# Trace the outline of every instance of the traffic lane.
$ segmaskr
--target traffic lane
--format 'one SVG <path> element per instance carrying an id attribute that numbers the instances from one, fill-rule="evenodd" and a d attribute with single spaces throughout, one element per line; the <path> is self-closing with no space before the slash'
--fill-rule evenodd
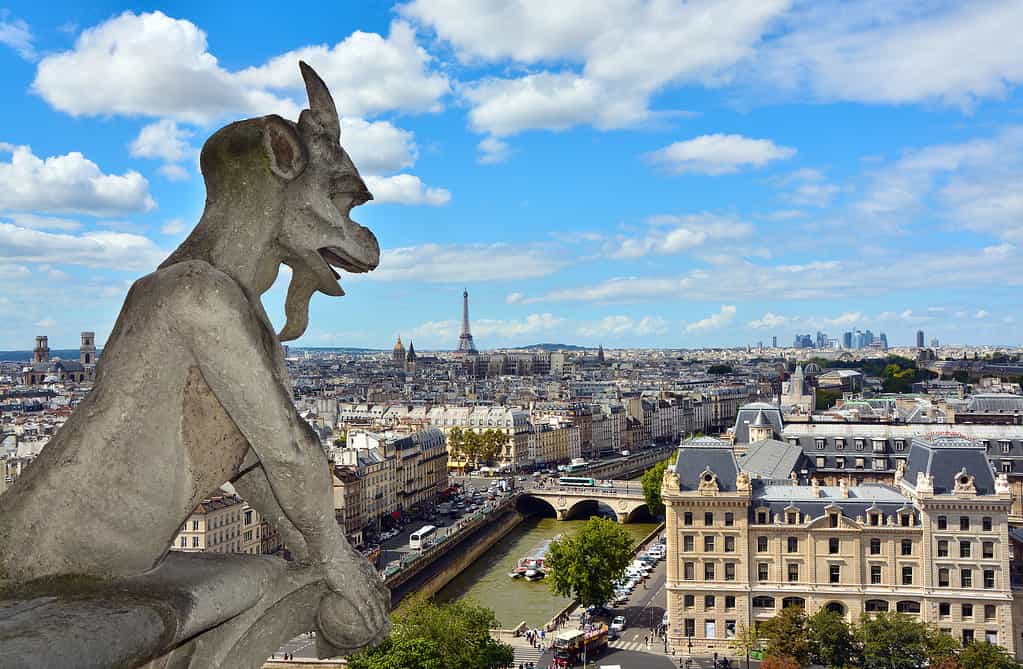
<path id="1" fill-rule="evenodd" d="M 650 574 L 632 593 L 624 606 L 616 607 L 617 615 L 625 615 L 627 627 L 621 635 L 624 640 L 633 641 L 641 640 L 645 636 L 652 635 L 657 625 L 661 623 L 666 607 L 666 560 L 659 560 Z"/>

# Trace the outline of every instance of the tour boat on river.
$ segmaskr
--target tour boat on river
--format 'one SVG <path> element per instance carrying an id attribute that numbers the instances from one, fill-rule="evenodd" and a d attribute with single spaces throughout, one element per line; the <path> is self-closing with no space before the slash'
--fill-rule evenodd
<path id="1" fill-rule="evenodd" d="M 531 555 L 520 559 L 516 567 L 509 575 L 512 579 L 523 578 L 530 581 L 537 580 L 544 578 L 548 570 L 545 561 L 546 554 L 551 543 L 560 539 L 560 534 L 544 542 L 533 551 Z"/>

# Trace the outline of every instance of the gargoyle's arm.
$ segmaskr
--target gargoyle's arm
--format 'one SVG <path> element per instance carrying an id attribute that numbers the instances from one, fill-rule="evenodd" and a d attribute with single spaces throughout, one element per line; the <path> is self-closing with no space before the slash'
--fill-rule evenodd
<path id="1" fill-rule="evenodd" d="M 262 332 L 261 325 L 241 288 L 228 276 L 204 263 L 193 261 L 197 266 L 183 278 L 174 292 L 178 315 L 176 326 L 182 338 L 188 342 L 204 379 L 257 455 L 272 493 L 284 514 L 305 540 L 311 560 L 319 562 L 350 557 L 353 552 L 334 518 L 331 477 L 326 457 L 313 430 L 298 414 L 293 405 L 287 380 L 277 377 L 270 349 L 276 342 Z"/>

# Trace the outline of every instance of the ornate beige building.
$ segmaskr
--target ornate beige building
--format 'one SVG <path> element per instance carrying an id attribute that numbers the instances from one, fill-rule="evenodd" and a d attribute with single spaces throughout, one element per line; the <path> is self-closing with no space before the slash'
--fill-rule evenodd
<path id="1" fill-rule="evenodd" d="M 905 461 L 889 484 L 850 485 L 845 478 L 831 487 L 805 477 L 812 466 L 797 445 L 767 439 L 738 458 L 732 444 L 704 437 L 681 445 L 677 465 L 666 473 L 662 493 L 667 508 L 669 644 L 678 651 L 729 653 L 728 642 L 740 626 L 755 626 L 788 606 L 799 606 L 811 613 L 826 607 L 853 621 L 877 611 L 898 611 L 919 617 L 963 641 L 988 640 L 1015 652 L 1008 515 L 1012 498 L 1006 476 L 994 474 L 982 445 L 959 437 L 913 438 Z"/>
<path id="2" fill-rule="evenodd" d="M 259 514 L 237 495 L 226 495 L 209 498 L 200 503 L 183 526 L 172 545 L 172 549 L 187 552 L 207 552 L 261 554 L 264 550 L 262 535 L 266 529 Z"/>

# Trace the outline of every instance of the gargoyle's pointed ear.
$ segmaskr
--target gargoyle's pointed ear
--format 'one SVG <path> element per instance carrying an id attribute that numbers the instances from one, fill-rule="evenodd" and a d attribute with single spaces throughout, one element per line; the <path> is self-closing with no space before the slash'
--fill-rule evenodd
<path id="1" fill-rule="evenodd" d="M 331 135 L 333 139 L 340 141 L 340 123 L 336 106 L 328 89 L 323 81 L 315 71 L 303 61 L 299 61 L 300 68 L 305 84 L 309 101 L 309 110 L 313 118 L 320 127 Z"/>
<path id="2" fill-rule="evenodd" d="M 304 146 L 298 135 L 295 125 L 277 116 L 270 115 L 264 118 L 264 135 L 263 139 L 264 147 L 268 157 L 271 170 L 277 175 L 289 181 L 300 175 L 304 170 L 307 164 L 308 157 Z"/>

